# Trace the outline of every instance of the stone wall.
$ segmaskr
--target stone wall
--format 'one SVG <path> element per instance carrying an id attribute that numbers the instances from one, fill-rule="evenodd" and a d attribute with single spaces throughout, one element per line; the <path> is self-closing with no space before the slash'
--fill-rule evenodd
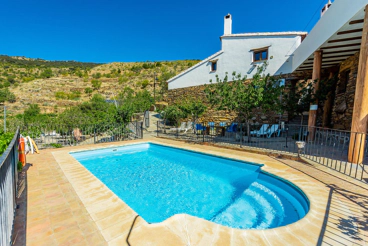
<path id="1" fill-rule="evenodd" d="M 338 80 L 335 93 L 335 98 L 334 102 L 331 122 L 334 129 L 350 130 L 351 126 L 353 110 L 357 76 L 359 60 L 359 51 L 353 56 L 349 57 L 348 59 L 341 63 L 338 76 Z"/>

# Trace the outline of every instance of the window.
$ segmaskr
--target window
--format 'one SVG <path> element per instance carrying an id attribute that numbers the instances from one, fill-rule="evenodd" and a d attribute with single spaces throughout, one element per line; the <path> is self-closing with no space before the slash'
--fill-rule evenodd
<path id="1" fill-rule="evenodd" d="M 253 62 L 263 61 L 268 60 L 268 48 L 264 49 L 254 50 L 253 52 Z"/>
<path id="2" fill-rule="evenodd" d="M 211 61 L 211 72 L 213 72 L 217 70 L 217 60 L 215 61 Z"/>

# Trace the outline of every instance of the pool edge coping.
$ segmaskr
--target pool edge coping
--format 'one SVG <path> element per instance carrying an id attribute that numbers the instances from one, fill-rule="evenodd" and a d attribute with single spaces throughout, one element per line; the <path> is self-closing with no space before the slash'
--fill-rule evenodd
<path id="1" fill-rule="evenodd" d="M 296 184 L 293 180 L 283 176 L 285 175 L 280 176 L 280 173 L 272 173 L 272 171 L 266 170 L 261 171 L 276 177 L 283 181 L 291 184 L 302 191 L 305 195 L 309 203 L 309 211 L 303 218 L 291 224 L 271 229 L 237 229 L 228 227 L 197 217 L 185 214 L 176 214 L 159 223 L 150 224 L 141 217 L 147 227 L 157 227 L 162 225 L 166 227 L 170 225 L 171 221 L 180 217 L 194 218 L 198 222 L 203 221 L 214 225 L 211 226 L 220 226 L 222 229 L 230 231 L 237 231 L 250 233 L 255 232 L 262 232 L 262 234 L 274 231 L 284 231 L 289 229 L 292 231 L 301 227 L 302 224 L 313 224 L 312 221 L 316 219 L 315 213 L 313 211 L 318 207 L 315 207 L 314 197 L 307 191 L 299 186 L 305 186 Z M 209 150 L 198 149 L 194 150 L 190 149 L 185 149 L 174 144 L 153 140 L 135 140 L 135 142 L 130 142 L 124 143 L 120 142 L 106 146 L 93 145 L 87 146 L 79 146 L 80 150 L 71 151 L 59 149 L 52 152 L 52 154 L 60 167 L 62 166 L 54 154 L 55 153 L 62 152 L 70 157 L 74 160 L 85 170 L 101 183 L 110 192 L 116 196 L 113 192 L 87 169 L 72 156 L 71 153 L 75 153 L 88 151 L 98 149 L 104 149 L 113 148 L 146 143 L 149 143 L 161 145 L 168 147 L 172 147 L 183 150 L 200 153 L 217 157 L 238 161 L 248 163 L 246 160 L 229 157 L 219 156 L 212 153 L 208 153 Z M 74 183 L 70 181 L 69 177 L 63 168 L 61 168 L 70 183 L 72 184 L 73 188 L 77 191 Z M 132 208 L 119 198 L 126 206 L 136 214 L 137 214 Z M 222 149 L 219 147 L 210 146 L 211 148 L 218 149 Z M 77 193 L 80 199 L 84 204 L 83 198 Z M 262 164 L 261 169 L 263 166 L 267 168 L 267 164 Z M 190 148 L 194 148 L 197 146 L 190 145 Z M 250 162 L 259 165 L 258 163 Z M 290 174 L 286 174 L 288 177 Z"/>

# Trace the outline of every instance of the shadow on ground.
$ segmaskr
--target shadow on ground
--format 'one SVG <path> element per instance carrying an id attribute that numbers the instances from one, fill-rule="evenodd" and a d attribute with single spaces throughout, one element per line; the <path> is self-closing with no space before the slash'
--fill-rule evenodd
<path id="1" fill-rule="evenodd" d="M 329 190 L 329 195 L 323 225 L 321 229 L 317 245 L 367 245 L 368 241 L 367 235 L 368 229 L 368 195 L 368 190 L 364 185 L 360 186 L 340 178 L 317 168 L 312 165 L 301 164 L 297 166 L 296 165 L 292 165 L 280 159 L 272 158 L 297 170 L 326 185 Z"/>

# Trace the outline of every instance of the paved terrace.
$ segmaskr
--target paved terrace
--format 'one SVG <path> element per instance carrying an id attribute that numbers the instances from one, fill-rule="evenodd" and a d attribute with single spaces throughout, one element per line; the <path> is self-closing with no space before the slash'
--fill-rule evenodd
<path id="1" fill-rule="evenodd" d="M 22 196 L 28 198 L 26 202 L 21 204 L 19 211 L 24 211 L 26 215 L 26 224 L 21 224 L 22 216 L 16 218 L 15 232 L 16 236 L 15 245 L 51 245 L 207 245 L 368 245 L 368 186 L 362 182 L 342 180 L 340 174 L 321 166 L 316 166 L 283 159 L 277 159 L 269 156 L 217 147 L 153 138 L 152 142 L 194 150 L 264 164 L 263 170 L 280 176 L 298 185 L 310 199 L 311 209 L 304 219 L 290 225 L 270 230 L 243 230 L 229 228 L 185 214 L 176 215 L 160 223 L 148 224 L 128 206 L 72 157 L 68 153 L 73 151 L 123 145 L 148 141 L 142 140 L 45 150 L 38 155 L 27 155 L 27 161 L 30 165 L 27 173 L 28 184 Z"/>

